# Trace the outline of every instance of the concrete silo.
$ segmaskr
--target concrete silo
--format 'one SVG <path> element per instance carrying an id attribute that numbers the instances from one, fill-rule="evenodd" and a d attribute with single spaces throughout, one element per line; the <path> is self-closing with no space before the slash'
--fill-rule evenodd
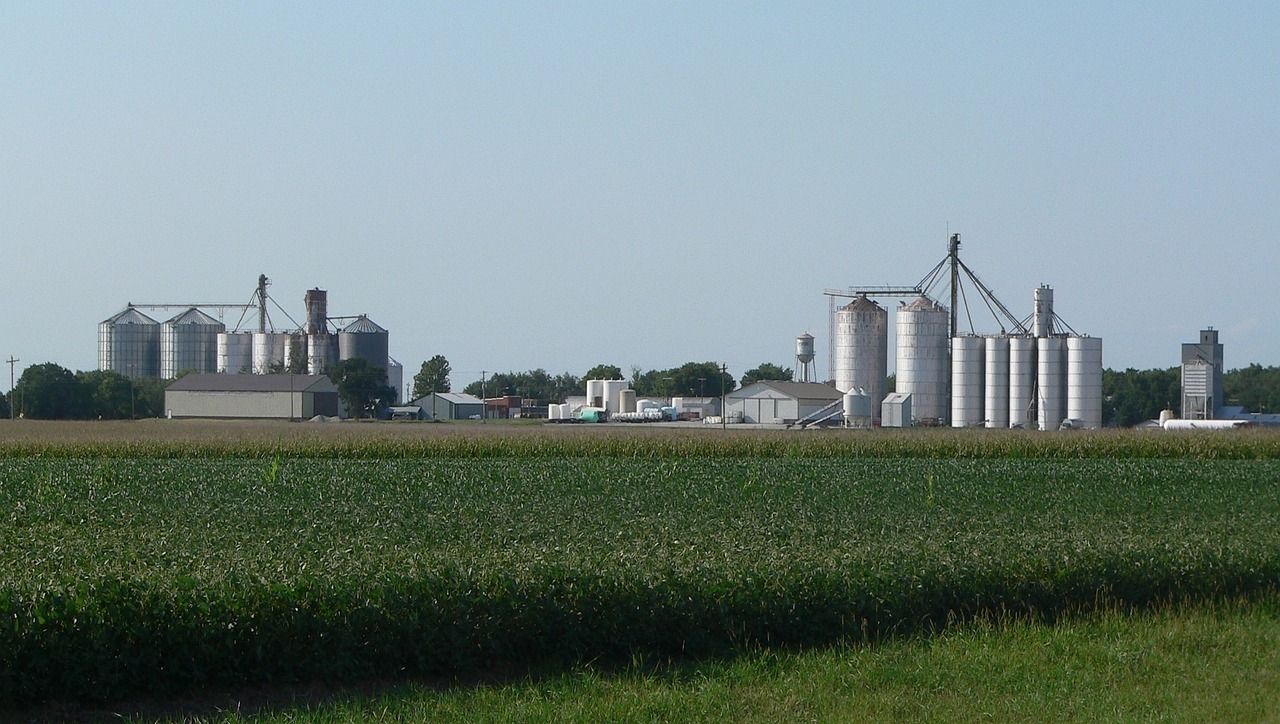
<path id="1" fill-rule="evenodd" d="M 1003 336 L 985 337 L 985 368 L 984 391 L 986 427 L 996 429 L 1009 428 L 1010 394 L 1010 338 Z"/>
<path id="2" fill-rule="evenodd" d="M 912 394 L 912 416 L 918 420 L 931 420 L 940 423 L 946 421 L 948 412 L 949 350 L 950 315 L 947 309 L 926 296 L 921 296 L 899 308 L 896 315 L 897 343 L 897 365 L 896 392 Z"/>
<path id="3" fill-rule="evenodd" d="M 133 379 L 158 377 L 160 372 L 160 325 L 153 319 L 134 308 L 130 307 L 99 324 L 99 370 L 114 371 Z"/>
<path id="4" fill-rule="evenodd" d="M 1059 429 L 1065 417 L 1066 387 L 1066 339 L 1062 337 L 1047 337 L 1037 339 L 1037 357 L 1036 398 L 1039 429 L 1051 431 Z"/>
<path id="5" fill-rule="evenodd" d="M 1101 338 L 1073 336 L 1067 338 L 1066 398 L 1067 404 L 1066 417 L 1080 422 L 1085 428 L 1093 429 L 1102 427 L 1102 380 L 1103 376 L 1102 343 Z"/>
<path id="6" fill-rule="evenodd" d="M 887 362 L 888 316 L 887 311 L 864 295 L 859 295 L 851 302 L 838 310 L 836 316 L 836 333 L 833 341 L 835 365 L 833 372 L 836 388 L 842 393 L 860 389 L 870 395 L 874 409 L 884 399 L 887 389 Z"/>
<path id="7" fill-rule="evenodd" d="M 197 308 L 192 307 L 163 323 L 160 328 L 160 378 L 173 379 L 180 373 L 187 370 L 199 373 L 210 373 L 218 370 L 218 350 L 219 334 L 225 331 L 225 325 Z"/>
<path id="8" fill-rule="evenodd" d="M 951 401 L 951 426 L 956 427 L 967 427 L 983 424 L 986 418 L 984 414 L 985 338 L 976 336 L 959 336 L 952 339 L 951 377 L 952 382 Z"/>
<path id="9" fill-rule="evenodd" d="M 224 374 L 248 374 L 252 372 L 253 358 L 253 332 L 246 332 L 231 331 L 219 333 L 217 337 L 217 372 Z"/>
<path id="10" fill-rule="evenodd" d="M 1028 428 L 1035 419 L 1035 385 L 1037 370 L 1036 360 L 1037 340 L 1032 337 L 1021 336 L 1009 338 L 1009 401 L 1008 423 L 1011 428 Z"/>

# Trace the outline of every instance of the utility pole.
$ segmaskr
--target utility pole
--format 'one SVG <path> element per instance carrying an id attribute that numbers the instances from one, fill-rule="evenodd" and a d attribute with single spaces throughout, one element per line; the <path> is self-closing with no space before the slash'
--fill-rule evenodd
<path id="1" fill-rule="evenodd" d="M 727 370 L 727 366 L 723 362 L 720 366 L 721 406 L 721 412 L 722 430 L 726 430 L 727 422 L 726 391 L 724 377 Z"/>
<path id="2" fill-rule="evenodd" d="M 487 397 L 485 389 L 486 377 L 486 371 L 482 369 L 482 413 L 481 417 L 483 425 L 487 423 Z"/>
<path id="3" fill-rule="evenodd" d="M 10 365 L 11 371 L 10 400 L 8 400 L 12 421 L 14 418 L 15 413 L 14 400 L 12 399 L 12 395 L 14 388 L 14 370 L 16 363 L 20 362 L 20 360 L 11 356 L 6 362 Z"/>

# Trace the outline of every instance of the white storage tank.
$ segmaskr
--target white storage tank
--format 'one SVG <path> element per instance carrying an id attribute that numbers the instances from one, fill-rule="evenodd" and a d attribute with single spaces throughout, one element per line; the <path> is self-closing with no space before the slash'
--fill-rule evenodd
<path id="1" fill-rule="evenodd" d="M 548 404 L 548 420 L 556 420 L 561 419 L 560 410 L 560 405 L 556 404 Z"/>
<path id="2" fill-rule="evenodd" d="M 605 408 L 611 413 L 618 412 L 622 412 L 622 393 L 629 388 L 629 383 L 625 380 L 605 380 L 604 383 Z"/>
<path id="3" fill-rule="evenodd" d="M 1047 285 L 1040 285 L 1034 292 L 1033 331 L 1033 335 L 1038 338 L 1050 337 L 1055 333 L 1054 324 L 1054 310 L 1053 289 Z"/>
<path id="4" fill-rule="evenodd" d="M 873 412 L 872 397 L 866 391 L 859 389 L 854 389 L 843 394 L 843 414 L 845 426 L 855 428 L 869 428 L 873 426 Z"/>
<path id="5" fill-rule="evenodd" d="M 886 310 L 862 294 L 838 310 L 836 316 L 836 334 L 833 343 L 835 366 L 833 373 L 836 388 L 842 393 L 861 388 L 878 404 L 886 394 L 888 373 L 887 362 L 888 316 Z"/>
<path id="6" fill-rule="evenodd" d="M 606 398 L 605 393 L 604 380 L 586 380 L 587 406 L 600 408 L 604 409 Z"/>
<path id="7" fill-rule="evenodd" d="M 1058 430 L 1066 416 L 1065 411 L 1066 383 L 1065 362 L 1066 339 L 1059 337 L 1049 337 L 1037 339 L 1037 409 L 1040 430 Z"/>
<path id="8" fill-rule="evenodd" d="M 987 428 L 1000 429 L 1009 427 L 1010 413 L 1010 338 L 1002 336 L 994 336 L 985 338 L 984 408 Z"/>
<path id="9" fill-rule="evenodd" d="M 158 377 L 160 369 L 160 325 L 153 319 L 134 308 L 130 307 L 99 324 L 99 370 L 113 371 L 133 379 Z"/>
<path id="10" fill-rule="evenodd" d="M 160 376 L 164 379 L 173 379 L 181 372 L 189 370 L 199 373 L 209 373 L 217 371 L 218 355 L 218 334 L 226 330 L 224 324 L 196 308 L 192 307 L 162 324 L 160 330 Z"/>
<path id="11" fill-rule="evenodd" d="M 1103 375 L 1102 342 L 1100 338 L 1074 336 L 1067 338 L 1067 406 L 1066 417 L 1082 421 L 1085 429 L 1096 429 L 1102 427 L 1102 381 Z"/>
<path id="12" fill-rule="evenodd" d="M 305 334 L 298 332 L 285 334 L 285 351 L 283 361 L 285 372 L 306 373 L 308 369 L 307 352 L 307 342 Z"/>
<path id="13" fill-rule="evenodd" d="M 932 420 L 942 424 L 947 418 L 948 413 L 949 351 L 949 336 L 950 318 L 947 309 L 925 296 L 921 296 L 899 308 L 896 315 L 897 343 L 897 365 L 896 392 L 911 394 L 912 414 L 915 420 Z"/>
<path id="14" fill-rule="evenodd" d="M 633 413 L 637 411 L 636 402 L 636 391 L 632 389 L 623 389 L 619 391 L 619 411 L 623 413 Z"/>
<path id="15" fill-rule="evenodd" d="M 285 350 L 287 346 L 288 334 L 273 332 L 254 332 L 253 337 L 253 374 L 269 374 L 273 366 L 280 366 L 284 365 Z"/>
<path id="16" fill-rule="evenodd" d="M 217 338 L 217 372 L 224 374 L 247 374 L 253 371 L 253 332 L 221 332 Z"/>
<path id="17" fill-rule="evenodd" d="M 985 339 L 977 336 L 959 336 L 952 339 L 952 375 L 951 426 L 956 427 L 968 427 L 983 424 L 985 420 L 984 411 L 984 385 L 985 367 L 984 363 Z"/>
<path id="18" fill-rule="evenodd" d="M 307 335 L 307 365 L 309 374 L 317 375 L 326 373 L 331 364 L 337 360 L 337 341 L 335 336 L 324 332 Z"/>
<path id="19" fill-rule="evenodd" d="M 1036 360 L 1037 340 L 1031 337 L 1011 337 L 1009 341 L 1009 386 L 1008 425 L 1014 428 L 1027 428 L 1036 418 L 1034 413 L 1035 403 L 1034 394 L 1037 369 Z"/>

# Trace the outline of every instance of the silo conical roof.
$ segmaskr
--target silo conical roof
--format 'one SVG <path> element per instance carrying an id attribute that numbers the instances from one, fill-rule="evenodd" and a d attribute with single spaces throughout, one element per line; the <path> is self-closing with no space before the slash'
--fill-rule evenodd
<path id="1" fill-rule="evenodd" d="M 859 294 L 851 302 L 841 308 L 841 311 L 857 312 L 872 311 L 885 311 L 881 306 L 864 295 Z"/>
<path id="2" fill-rule="evenodd" d="M 920 296 L 900 308 L 905 311 L 945 311 L 945 307 L 926 296 Z"/>
<path id="3" fill-rule="evenodd" d="M 341 330 L 344 333 L 385 333 L 388 331 L 381 327 L 364 315 L 360 315 L 356 320 L 352 322 Z"/>
<path id="4" fill-rule="evenodd" d="M 129 307 L 106 320 L 101 324 L 120 325 L 134 324 L 143 325 L 157 325 L 158 322 L 133 307 Z"/>
<path id="5" fill-rule="evenodd" d="M 185 311 L 168 320 L 166 324 L 173 325 L 188 324 L 192 325 L 213 326 L 213 327 L 224 326 L 221 322 L 197 308 L 193 307 Z"/>

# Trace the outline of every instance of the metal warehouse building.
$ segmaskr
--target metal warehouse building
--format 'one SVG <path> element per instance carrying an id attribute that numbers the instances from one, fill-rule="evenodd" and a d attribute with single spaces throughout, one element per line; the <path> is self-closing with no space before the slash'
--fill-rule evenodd
<path id="1" fill-rule="evenodd" d="M 473 416 L 483 415 L 485 408 L 484 401 L 472 395 L 463 393 L 432 393 L 411 402 L 422 408 L 426 419 L 447 420 L 469 419 Z"/>
<path id="2" fill-rule="evenodd" d="M 793 422 L 815 413 L 843 397 L 835 387 L 826 384 L 777 381 L 760 381 L 726 395 L 727 414 L 732 418 L 740 411 L 743 423 L 782 424 Z"/>
<path id="3" fill-rule="evenodd" d="M 165 408 L 168 416 L 176 418 L 251 418 L 274 419 L 309 419 L 317 415 L 337 416 L 341 412 L 337 388 L 326 375 L 293 375 L 287 374 L 263 375 L 190 374 L 172 383 L 165 391 Z"/>

